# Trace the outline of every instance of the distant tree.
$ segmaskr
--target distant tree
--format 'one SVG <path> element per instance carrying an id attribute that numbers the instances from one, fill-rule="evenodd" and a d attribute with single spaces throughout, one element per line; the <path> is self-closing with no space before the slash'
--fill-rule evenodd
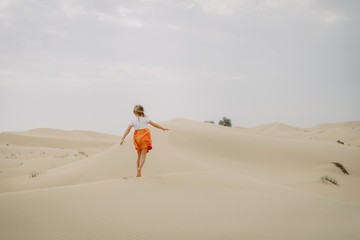
<path id="1" fill-rule="evenodd" d="M 214 121 L 205 121 L 205 122 L 214 124 Z"/>
<path id="2" fill-rule="evenodd" d="M 219 121 L 219 123 L 217 124 L 224 126 L 231 127 L 232 126 L 231 121 L 232 120 L 225 117 L 223 117 L 223 119 Z"/>

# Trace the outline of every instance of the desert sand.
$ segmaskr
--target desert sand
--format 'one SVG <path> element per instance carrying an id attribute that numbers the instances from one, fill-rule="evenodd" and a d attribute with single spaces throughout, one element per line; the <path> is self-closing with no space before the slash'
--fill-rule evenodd
<path id="1" fill-rule="evenodd" d="M 54 129 L 35 129 L 24 132 L 4 132 L 0 134 L 0 238 L 5 240 L 12 239 L 60 239 L 97 239 L 155 239 L 159 240 L 182 239 L 277 239 L 317 239 L 360 239 L 360 122 L 351 122 L 331 124 L 321 124 L 312 128 L 304 129 L 277 123 L 250 128 L 234 127 L 230 128 L 208 123 L 178 118 L 159 123 L 171 131 L 164 132 L 151 127 L 153 147 L 146 159 L 141 178 L 136 178 L 136 153 L 133 146 L 131 133 L 127 138 L 124 145 L 120 146 L 120 137 L 111 135 L 86 131 L 66 131 Z M 331 162 L 340 162 L 350 174 L 346 175 Z M 337 180 L 338 186 L 321 179 L 325 175 Z"/>

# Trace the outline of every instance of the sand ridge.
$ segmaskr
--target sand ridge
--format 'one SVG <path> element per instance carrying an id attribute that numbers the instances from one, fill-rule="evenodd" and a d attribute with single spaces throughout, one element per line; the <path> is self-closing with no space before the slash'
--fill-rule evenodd
<path id="1" fill-rule="evenodd" d="M 355 146 L 360 147 L 360 121 L 350 121 L 352 122 L 334 123 L 325 123 L 309 128 L 301 128 L 288 125 L 281 123 L 274 123 L 263 125 L 257 126 L 252 128 L 234 127 L 239 131 L 251 133 L 264 135 L 274 137 L 279 137 L 291 139 L 298 139 L 311 140 L 324 141 L 334 143 L 339 140 L 348 146 Z"/>

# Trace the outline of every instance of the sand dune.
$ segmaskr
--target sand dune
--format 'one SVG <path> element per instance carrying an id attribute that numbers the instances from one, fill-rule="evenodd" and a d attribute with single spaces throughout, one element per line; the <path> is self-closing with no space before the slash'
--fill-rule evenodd
<path id="1" fill-rule="evenodd" d="M 339 140 L 346 145 L 351 146 L 355 146 L 360 147 L 360 121 L 351 121 L 353 122 L 333 123 L 332 124 L 328 123 L 320 124 L 314 127 L 310 128 L 300 128 L 280 123 L 273 123 L 259 126 L 251 128 L 236 128 L 239 130 L 245 132 L 270 136 L 275 137 L 279 137 L 293 139 L 316 140 L 325 141 L 334 143 Z"/>
<path id="2" fill-rule="evenodd" d="M 152 128 L 153 146 L 145 164 L 142 178 L 136 178 L 136 156 L 130 134 L 123 146 L 119 147 L 120 137 L 84 131 L 65 131 L 53 129 L 36 129 L 24 132 L 0 133 L 0 208 L 1 212 L 0 235 L 7 239 L 294 239 L 358 239 L 360 235 L 357 225 L 360 219 L 360 148 L 354 144 L 360 138 L 358 122 L 322 125 L 306 130 L 277 123 L 251 129 L 222 127 L 217 125 L 178 118 L 160 123 L 172 130 L 165 132 Z M 321 182 L 320 177 L 327 175 L 338 181 L 339 186 Z M 341 162 L 351 174 L 346 176 L 332 162 Z M 332 140 L 339 137 L 349 142 L 351 146 L 338 144 Z M 39 174 L 32 178 L 33 171 Z"/>
<path id="3" fill-rule="evenodd" d="M 22 132 L 4 132 L 0 133 L 0 144 L 10 146 L 35 146 L 55 148 L 76 148 L 84 146 L 103 146 L 107 147 L 115 142 L 119 140 L 119 137 L 107 134 L 84 131 L 67 131 L 55 129 L 33 129 L 28 131 Z"/>
<path id="4" fill-rule="evenodd" d="M 255 128 L 251 128 L 251 130 L 256 132 L 275 133 L 289 132 L 298 131 L 302 131 L 302 129 L 285 124 L 281 123 L 273 123 L 265 125 L 264 125 L 253 127 Z"/>
<path id="5" fill-rule="evenodd" d="M 119 141 L 119 137 L 100 133 L 81 131 L 66 131 L 54 129 L 34 129 L 23 132 L 6 132 L 0 133 L 0 179 L 4 179 L 17 177 L 21 177 L 25 179 L 33 173 L 41 173 L 83 159 L 93 156 L 107 149 Z M 0 184 L 6 184 L 7 180 L 3 180 Z M 25 183 L 19 182 L 19 184 L 27 184 L 27 179 Z"/>

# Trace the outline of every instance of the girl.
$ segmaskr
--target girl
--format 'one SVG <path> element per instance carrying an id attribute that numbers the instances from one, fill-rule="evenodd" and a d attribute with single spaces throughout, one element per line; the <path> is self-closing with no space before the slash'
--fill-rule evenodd
<path id="1" fill-rule="evenodd" d="M 164 128 L 153 122 L 149 118 L 149 117 L 144 114 L 144 108 L 140 105 L 135 105 L 133 112 L 136 117 L 136 119 L 131 120 L 130 124 L 124 134 L 121 141 L 120 145 L 123 144 L 126 137 L 130 131 L 133 126 L 135 130 L 133 142 L 137 151 L 138 156 L 137 161 L 137 177 L 141 177 L 141 171 L 144 164 L 147 152 L 152 149 L 152 142 L 150 132 L 148 128 L 148 123 L 157 128 L 162 129 L 164 132 L 170 129 Z"/>

